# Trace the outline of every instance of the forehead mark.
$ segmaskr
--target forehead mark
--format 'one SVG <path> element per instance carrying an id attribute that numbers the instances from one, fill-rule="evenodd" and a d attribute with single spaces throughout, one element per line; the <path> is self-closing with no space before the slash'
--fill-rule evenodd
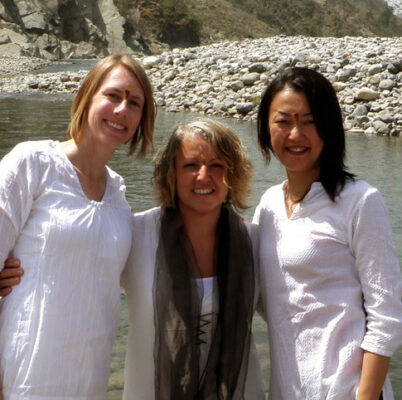
<path id="1" fill-rule="evenodd" d="M 125 100 L 129 100 L 128 99 L 131 93 L 132 89 L 130 84 L 127 84 L 125 88 Z"/>

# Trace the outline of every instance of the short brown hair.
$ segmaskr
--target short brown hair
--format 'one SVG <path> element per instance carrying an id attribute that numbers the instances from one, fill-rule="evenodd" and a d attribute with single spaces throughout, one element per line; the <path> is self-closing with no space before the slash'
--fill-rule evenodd
<path id="1" fill-rule="evenodd" d="M 148 145 L 152 144 L 152 136 L 156 111 L 152 87 L 143 67 L 138 61 L 127 55 L 114 54 L 106 57 L 95 64 L 84 79 L 72 104 L 70 115 L 71 121 L 67 130 L 68 136 L 78 142 L 82 133 L 83 127 L 86 122 L 90 102 L 102 83 L 108 73 L 114 68 L 118 66 L 122 66 L 132 73 L 138 80 L 144 92 L 145 100 L 141 119 L 137 130 L 131 140 L 129 152 L 129 155 L 133 154 L 138 144 L 141 142 L 141 146 L 139 151 L 139 155 L 145 155 Z"/>
<path id="2" fill-rule="evenodd" d="M 175 159 L 183 141 L 184 141 L 186 134 L 193 134 L 198 135 L 211 143 L 214 150 L 222 160 L 226 168 L 225 183 L 229 190 L 228 196 L 234 207 L 238 209 L 243 209 L 247 208 L 246 199 L 251 194 L 250 187 L 253 168 L 239 138 L 228 128 L 222 124 L 210 119 L 203 119 L 194 121 L 177 127 L 174 131 L 164 149 L 159 152 L 156 158 L 153 180 L 156 191 L 157 202 L 164 208 L 175 205 L 176 201 L 176 180 Z"/>

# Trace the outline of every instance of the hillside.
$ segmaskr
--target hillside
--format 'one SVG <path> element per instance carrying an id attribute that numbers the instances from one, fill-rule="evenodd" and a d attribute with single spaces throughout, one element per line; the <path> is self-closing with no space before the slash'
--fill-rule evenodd
<path id="1" fill-rule="evenodd" d="M 320 36 L 318 37 L 331 36 L 337 37 L 346 36 L 402 36 L 402 19 L 395 16 L 384 0 L 339 0 L 335 1 L 315 0 L 152 0 L 113 0 L 123 15 L 127 16 L 127 11 L 136 8 L 139 16 L 137 27 L 145 33 L 144 37 L 167 43 L 172 46 L 180 46 L 205 44 L 226 39 L 232 40 L 248 38 L 257 38 L 280 34 L 291 35 Z"/>
<path id="2" fill-rule="evenodd" d="M 14 56 L 25 55 L 51 59 L 100 57 L 115 51 L 147 53 L 159 53 L 174 47 L 188 47 L 230 40 L 254 39 L 278 35 L 324 37 L 363 36 L 402 36 L 402 17 L 397 17 L 384 0 L 172 0 L 29 0 L 0 0 L 0 56 Z"/>

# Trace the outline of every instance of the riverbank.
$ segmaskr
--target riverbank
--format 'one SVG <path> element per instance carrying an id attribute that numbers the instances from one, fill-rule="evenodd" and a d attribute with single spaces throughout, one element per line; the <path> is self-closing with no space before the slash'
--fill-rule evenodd
<path id="1" fill-rule="evenodd" d="M 337 91 L 345 118 L 345 126 L 348 131 L 371 135 L 402 136 L 402 38 L 365 38 L 361 37 L 327 38 L 293 37 L 276 36 L 263 39 L 226 42 L 186 49 L 177 49 L 154 56 L 141 58 L 154 85 L 157 105 L 171 111 L 187 110 L 193 112 L 248 120 L 256 118 L 259 99 L 267 83 L 282 69 L 291 66 L 305 66 L 317 69 L 330 79 Z M 10 58 L 4 59 L 0 55 L 0 94 L 35 93 L 75 93 L 86 71 L 38 74 L 26 64 L 21 63 L 18 73 L 3 74 L 3 64 L 10 63 Z"/>

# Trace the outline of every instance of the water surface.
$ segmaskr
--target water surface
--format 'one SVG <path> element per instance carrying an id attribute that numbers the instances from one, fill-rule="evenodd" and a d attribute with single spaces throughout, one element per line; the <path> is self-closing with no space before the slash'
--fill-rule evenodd
<path id="1" fill-rule="evenodd" d="M 402 138 L 354 136 L 347 136 L 347 164 L 354 173 L 380 189 L 387 205 L 391 219 L 395 242 L 399 251 L 400 261 L 402 250 L 402 187 L 400 174 L 402 163 Z M 72 99 L 70 95 L 20 95 L 16 97 L 0 97 L 0 158 L 20 141 L 47 139 L 64 140 L 69 117 L 69 109 Z M 259 198 L 266 188 L 283 180 L 285 176 L 283 169 L 274 158 L 269 166 L 265 165 L 257 148 L 256 133 L 256 124 L 252 122 L 241 122 L 233 119 L 215 118 L 229 126 L 238 133 L 251 156 L 255 169 L 253 186 L 254 194 L 250 201 L 250 209 L 244 213 L 245 218 L 251 219 Z M 111 167 L 124 176 L 127 184 L 127 198 L 134 211 L 140 211 L 155 206 L 151 188 L 152 156 L 148 155 L 144 161 L 126 157 L 127 149 L 119 149 L 110 163 Z M 114 349 L 109 386 L 108 400 L 122 399 L 124 358 L 128 316 L 123 294 L 122 296 L 121 322 Z M 154 148 L 158 148 L 166 142 L 175 125 L 201 116 L 188 113 L 169 113 L 159 110 L 156 124 Z M 268 347 L 264 322 L 257 316 L 254 322 L 254 334 L 261 357 L 266 385 L 269 371 Z M 392 358 L 390 373 L 396 399 L 402 399 L 402 348 Z"/>

